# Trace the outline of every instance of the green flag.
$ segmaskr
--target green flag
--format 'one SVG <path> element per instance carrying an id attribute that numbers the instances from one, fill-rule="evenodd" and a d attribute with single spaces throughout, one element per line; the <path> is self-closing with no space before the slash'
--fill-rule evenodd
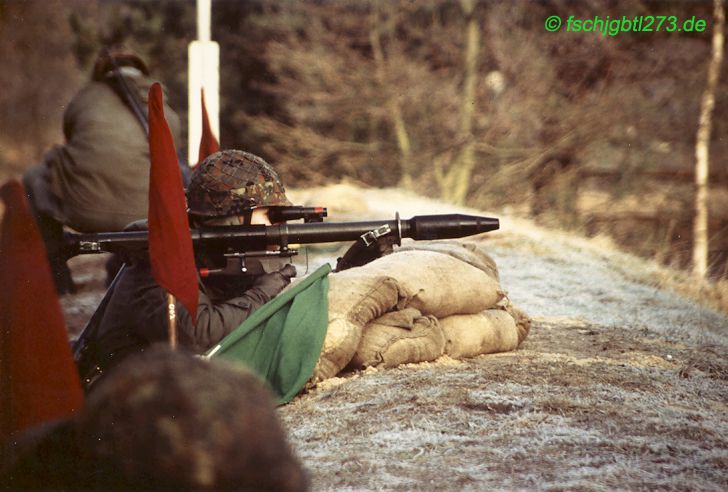
<path id="1" fill-rule="evenodd" d="M 298 283 L 258 309 L 242 324 L 206 353 L 206 357 L 221 357 L 243 363 L 268 382 L 278 397 L 279 404 L 286 404 L 302 389 L 311 376 L 320 354 L 328 325 L 328 276 L 332 267 L 327 263 Z"/>

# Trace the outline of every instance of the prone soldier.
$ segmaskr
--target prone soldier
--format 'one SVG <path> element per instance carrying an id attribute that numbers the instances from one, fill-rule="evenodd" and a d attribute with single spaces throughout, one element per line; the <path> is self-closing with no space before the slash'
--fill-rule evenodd
<path id="1" fill-rule="evenodd" d="M 289 242 L 301 244 L 352 240 L 356 241 L 337 263 L 337 271 L 363 265 L 387 253 L 405 237 L 416 239 L 441 239 L 465 236 L 498 229 L 498 219 L 455 214 L 412 217 L 408 220 L 374 221 L 323 224 L 324 208 L 292 207 L 278 174 L 260 157 L 238 150 L 226 150 L 211 155 L 194 170 L 187 192 L 188 211 L 191 222 L 199 289 L 197 319 L 193 321 L 182 303 L 177 303 L 177 337 L 181 347 L 200 355 L 215 346 L 260 307 L 281 292 L 297 273 L 288 259 L 296 252 L 288 248 Z M 67 251 L 69 255 L 107 251 L 131 251 L 128 267 L 123 269 L 74 346 L 74 353 L 82 379 L 87 388 L 102 374 L 132 353 L 142 351 L 151 344 L 168 340 L 166 293 L 153 278 L 149 259 L 146 251 L 148 236 L 143 223 L 135 223 L 125 232 L 80 235 L 68 235 Z M 292 218 L 304 218 L 305 224 L 287 224 Z"/>
<path id="2" fill-rule="evenodd" d="M 128 263 L 112 286 L 108 301 L 94 316 L 92 329 L 87 328 L 76 343 L 75 351 L 81 377 L 87 385 L 131 354 L 143 351 L 153 343 L 167 340 L 167 312 L 164 291 L 153 278 L 148 256 L 140 255 L 127 258 Z M 187 191 L 188 211 L 192 226 L 270 225 L 269 207 L 292 205 L 285 194 L 284 186 L 275 170 L 260 157 L 238 150 L 225 150 L 211 155 L 195 168 Z M 296 274 L 295 267 L 289 263 L 281 263 L 267 269 L 272 271 L 247 275 L 198 277 L 199 289 L 197 319 L 193 320 L 182 304 L 177 302 L 177 330 L 180 347 L 199 355 L 220 341 L 254 312 L 284 289 Z M 197 266 L 206 270 L 218 270 L 223 268 L 224 254 L 210 249 L 198 249 L 195 254 Z M 146 228 L 145 222 L 136 222 L 127 229 Z"/>

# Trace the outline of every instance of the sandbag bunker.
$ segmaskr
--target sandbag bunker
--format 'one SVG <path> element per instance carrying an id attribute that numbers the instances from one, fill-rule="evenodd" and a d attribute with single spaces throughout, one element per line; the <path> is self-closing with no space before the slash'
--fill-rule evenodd
<path id="1" fill-rule="evenodd" d="M 457 359 L 516 349 L 528 334 L 531 322 L 528 316 L 513 306 L 501 286 L 495 262 L 479 243 L 464 241 L 416 242 L 397 249 L 392 253 L 365 265 L 329 275 L 328 303 L 329 309 L 328 327 L 319 359 L 307 386 L 312 387 L 324 380 L 335 376 L 345 369 L 363 369 L 369 367 L 395 367 L 401 364 L 433 361 L 444 355 Z"/>

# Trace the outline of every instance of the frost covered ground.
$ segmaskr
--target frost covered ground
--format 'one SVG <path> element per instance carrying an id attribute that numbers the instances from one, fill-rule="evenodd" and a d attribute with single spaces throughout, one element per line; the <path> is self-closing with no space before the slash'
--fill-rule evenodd
<path id="1" fill-rule="evenodd" d="M 458 361 L 444 358 L 434 362 L 343 375 L 326 382 L 279 410 L 292 444 L 311 476 L 314 490 L 611 490 L 615 489 L 728 490 L 728 317 L 687 299 L 645 283 L 657 266 L 588 240 L 540 229 L 527 222 L 501 217 L 501 230 L 480 237 L 498 263 L 502 285 L 515 304 L 535 319 L 530 335 L 517 351 Z M 329 220 L 391 219 L 397 210 L 404 219 L 413 215 L 458 212 L 494 215 L 450 206 L 395 190 L 365 190 L 343 185 L 324 189 L 290 191 L 292 202 L 329 207 Z M 86 266 L 99 264 L 99 259 L 75 258 L 74 276 L 86 284 L 79 294 L 61 299 L 71 333 L 78 332 L 102 295 L 99 280 Z M 335 257 L 341 251 L 328 249 L 309 256 L 310 268 Z"/>
<path id="2" fill-rule="evenodd" d="M 535 318 L 531 333 L 518 351 L 461 361 L 445 360 L 378 371 L 370 370 L 336 379 L 280 409 L 292 442 L 311 475 L 315 490 L 611 490 L 615 489 L 728 490 L 728 317 L 673 294 L 637 281 L 648 276 L 651 264 L 588 241 L 538 229 L 529 223 L 501 217 L 501 230 L 482 237 L 498 264 L 502 283 L 514 303 Z M 426 213 L 476 212 L 389 190 L 363 190 L 340 188 L 300 192 L 298 200 L 329 206 L 333 221 L 339 218 L 391 218 L 396 210 L 405 218 Z"/>

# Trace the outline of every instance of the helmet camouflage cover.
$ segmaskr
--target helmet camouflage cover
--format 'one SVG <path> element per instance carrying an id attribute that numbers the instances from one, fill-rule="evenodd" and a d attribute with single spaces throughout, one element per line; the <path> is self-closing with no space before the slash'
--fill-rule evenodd
<path id="1" fill-rule="evenodd" d="M 189 214 L 206 217 L 220 217 L 244 214 L 256 207 L 292 205 L 285 195 L 285 189 L 278 175 L 270 165 L 261 158 L 253 154 L 238 150 L 225 150 L 209 155 L 194 171 L 187 192 Z"/>

